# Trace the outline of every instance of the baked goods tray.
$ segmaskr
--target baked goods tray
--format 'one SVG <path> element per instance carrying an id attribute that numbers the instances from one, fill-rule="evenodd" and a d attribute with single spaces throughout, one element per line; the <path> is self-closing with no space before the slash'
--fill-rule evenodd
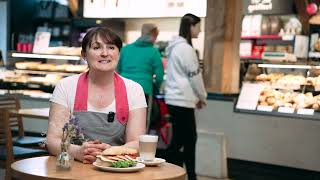
<path id="1" fill-rule="evenodd" d="M 0 81 L 0 89 L 15 90 L 22 90 L 26 89 L 31 90 L 40 90 L 44 92 L 51 93 L 53 92 L 54 88 L 54 86 L 52 85 L 46 85 L 38 83 L 32 83 L 28 82 L 24 83 L 20 82 L 8 82 L 1 80 Z"/>

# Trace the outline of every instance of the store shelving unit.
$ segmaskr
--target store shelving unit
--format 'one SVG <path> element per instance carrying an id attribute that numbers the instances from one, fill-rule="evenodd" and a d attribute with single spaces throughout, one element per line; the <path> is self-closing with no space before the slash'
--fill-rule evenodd
<path id="1" fill-rule="evenodd" d="M 19 69 L 15 68 L 15 62 L 26 62 L 30 61 L 34 62 L 38 62 L 42 64 L 46 64 L 46 63 L 59 65 L 63 64 L 70 65 L 76 64 L 80 64 L 81 57 L 79 56 L 64 55 L 48 54 L 24 53 L 11 51 L 8 55 L 10 64 L 7 64 L 7 69 L 5 73 L 7 72 L 15 75 L 12 77 L 0 79 L 0 89 L 8 90 L 8 93 L 13 92 L 27 90 L 27 91 L 31 90 L 39 90 L 46 93 L 52 93 L 54 89 L 56 80 L 50 78 L 60 78 L 69 76 L 74 75 L 80 73 L 75 70 L 71 71 L 73 69 L 58 70 L 53 68 L 52 70 L 48 69 L 44 70 L 36 67 L 32 69 Z M 35 94 L 30 93 L 30 96 L 35 97 L 38 95 L 38 92 L 36 91 Z"/>
<path id="2" fill-rule="evenodd" d="M 43 54 L 29 53 L 12 52 L 8 55 L 14 58 L 29 58 L 44 59 L 48 59 L 65 60 L 74 60 L 76 61 L 81 60 L 80 56 L 76 56 L 62 55 Z"/>

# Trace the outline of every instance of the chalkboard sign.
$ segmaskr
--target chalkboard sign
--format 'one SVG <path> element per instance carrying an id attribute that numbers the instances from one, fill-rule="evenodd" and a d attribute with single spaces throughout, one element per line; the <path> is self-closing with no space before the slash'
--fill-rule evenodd
<path id="1" fill-rule="evenodd" d="M 295 14 L 294 5 L 294 1 L 292 0 L 243 0 L 243 13 L 244 15 L 251 14 L 276 14 Z"/>

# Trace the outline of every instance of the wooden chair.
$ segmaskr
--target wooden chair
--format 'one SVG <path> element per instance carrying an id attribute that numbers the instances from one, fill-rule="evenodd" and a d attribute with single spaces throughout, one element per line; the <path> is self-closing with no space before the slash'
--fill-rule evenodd
<path id="1" fill-rule="evenodd" d="M 16 127 L 18 131 L 18 136 L 14 136 L 13 139 L 13 144 L 18 146 L 31 147 L 41 147 L 38 145 L 42 143 L 46 140 L 45 139 L 44 137 L 26 136 L 25 137 L 23 124 L 22 119 L 22 117 L 18 115 L 10 114 L 9 112 L 10 127 L 12 128 Z M 11 110 L 18 111 L 21 107 L 19 98 L 12 96 L 9 96 L 5 97 L 0 97 L 0 109 L 5 109 L 9 111 Z"/>
<path id="2" fill-rule="evenodd" d="M 0 166 L 6 170 L 5 177 L 6 180 L 10 180 L 11 178 L 11 171 L 10 167 L 14 160 L 37 156 L 44 155 L 48 154 L 45 150 L 28 148 L 13 146 L 12 137 L 9 119 L 9 114 L 7 110 L 1 109 L 0 112 L 0 162 Z"/>

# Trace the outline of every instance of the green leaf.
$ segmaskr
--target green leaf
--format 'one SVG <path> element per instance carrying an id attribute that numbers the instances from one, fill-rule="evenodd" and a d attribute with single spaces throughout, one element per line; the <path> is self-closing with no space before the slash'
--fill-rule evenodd
<path id="1" fill-rule="evenodd" d="M 136 161 L 128 160 L 119 160 L 121 161 L 113 162 L 111 166 L 117 168 L 126 168 L 135 166 L 137 163 Z"/>

